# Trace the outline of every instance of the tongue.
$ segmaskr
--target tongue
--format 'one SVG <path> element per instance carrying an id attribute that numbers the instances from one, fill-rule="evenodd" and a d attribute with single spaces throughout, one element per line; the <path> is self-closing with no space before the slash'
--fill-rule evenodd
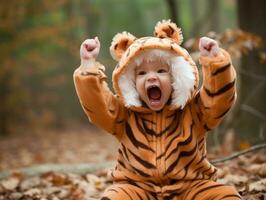
<path id="1" fill-rule="evenodd" d="M 161 96 L 161 92 L 159 88 L 155 87 L 150 89 L 149 90 L 149 98 L 153 100 L 159 100 Z"/>

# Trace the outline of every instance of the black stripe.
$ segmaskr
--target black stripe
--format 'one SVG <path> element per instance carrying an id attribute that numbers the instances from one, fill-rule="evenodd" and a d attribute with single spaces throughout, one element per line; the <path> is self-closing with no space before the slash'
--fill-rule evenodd
<path id="1" fill-rule="evenodd" d="M 196 195 L 195 193 L 191 199 L 195 199 L 195 197 L 199 195 L 201 193 L 207 190 L 218 187 L 222 186 L 222 187 L 225 185 L 219 184 L 211 186 L 210 186 L 202 189 L 198 191 L 197 191 Z"/>
<path id="2" fill-rule="evenodd" d="M 154 124 L 156 123 L 151 120 L 147 119 L 146 119 L 143 117 L 141 117 L 141 118 L 143 122 L 147 122 L 153 124 Z"/>
<path id="3" fill-rule="evenodd" d="M 141 176 L 149 178 L 147 177 L 152 177 L 150 175 L 145 173 L 141 170 L 140 170 L 133 166 L 131 166 L 135 171 L 141 175 Z"/>
<path id="4" fill-rule="evenodd" d="M 129 193 L 123 188 L 121 187 L 117 187 L 127 194 L 130 199 L 133 200 Z"/>
<path id="5" fill-rule="evenodd" d="M 231 197 L 235 197 L 241 199 L 242 199 L 239 195 L 235 194 L 233 194 L 229 195 L 223 196 L 223 200 L 225 198 Z"/>
<path id="6" fill-rule="evenodd" d="M 137 148 L 140 148 L 138 147 L 154 152 L 154 153 L 156 152 L 147 145 L 137 140 L 134 135 L 130 126 L 127 122 L 126 124 L 126 133 L 132 144 Z"/>
<path id="7" fill-rule="evenodd" d="M 193 139 L 193 135 L 191 130 L 192 130 L 193 123 L 192 122 L 191 127 L 190 134 L 188 138 L 185 140 L 177 144 L 176 148 L 172 150 L 168 156 L 167 155 L 166 160 L 174 153 L 177 152 L 180 146 L 184 146 L 189 144 L 192 140 Z"/>
<path id="8" fill-rule="evenodd" d="M 140 200 L 143 200 L 142 196 L 136 191 L 135 192 Z"/>
<path id="9" fill-rule="evenodd" d="M 217 171 L 217 169 L 213 169 L 215 170 L 211 173 L 209 175 L 210 179 Z"/>
<path id="10" fill-rule="evenodd" d="M 125 175 L 126 179 L 128 183 L 139 188 L 141 188 L 134 180 L 130 178 Z"/>
<path id="11" fill-rule="evenodd" d="M 211 164 L 208 168 L 200 172 L 204 175 L 206 174 L 204 173 L 206 173 L 212 168 Z"/>
<path id="12" fill-rule="evenodd" d="M 212 129 L 208 127 L 207 124 L 204 124 L 204 128 L 206 131 L 210 131 Z"/>
<path id="13" fill-rule="evenodd" d="M 147 191 L 145 191 L 145 195 L 147 199 L 147 200 L 151 200 Z"/>
<path id="14" fill-rule="evenodd" d="M 146 139 L 148 142 L 148 138 L 145 131 L 139 122 L 139 120 L 143 119 L 139 117 L 138 116 L 136 113 L 134 113 L 135 117 L 136 124 L 138 129 L 141 134 L 142 132 L 142 134 Z"/>
<path id="15" fill-rule="evenodd" d="M 155 169 L 156 167 L 152 164 L 144 160 L 138 156 L 130 150 L 129 151 L 134 157 L 137 161 L 145 167 L 151 169 Z"/>
<path id="16" fill-rule="evenodd" d="M 228 108 L 228 109 L 223 112 L 223 113 L 216 117 L 214 118 L 217 119 L 218 119 L 222 117 L 226 114 L 227 114 L 227 113 L 230 109 L 231 107 Z"/>
<path id="17" fill-rule="evenodd" d="M 166 152 L 165 150 L 162 154 L 156 157 L 157 160 L 161 159 L 166 153 Z"/>
<path id="18" fill-rule="evenodd" d="M 175 168 L 178 163 L 180 159 L 180 158 L 190 156 L 194 154 L 197 149 L 197 143 L 191 151 L 181 151 L 181 152 L 176 160 L 169 166 L 164 174 L 165 175 L 169 173 Z"/>
<path id="19" fill-rule="evenodd" d="M 203 142 L 205 138 L 204 137 L 198 142 L 199 148 L 200 149 L 202 148 L 200 147 Z"/>
<path id="20" fill-rule="evenodd" d="M 123 150 L 124 153 L 128 161 L 129 161 L 129 157 L 128 156 L 126 147 L 122 144 L 124 143 L 121 143 Z"/>
<path id="21" fill-rule="evenodd" d="M 118 163 L 125 168 L 126 168 L 125 164 L 120 160 L 118 160 Z"/>
<path id="22" fill-rule="evenodd" d="M 177 129 L 178 129 L 179 123 L 179 117 L 177 114 L 172 121 L 171 124 L 174 125 L 172 130 L 168 132 L 167 136 L 166 134 L 166 138 L 167 138 L 173 134 L 173 132 L 174 134 Z M 178 136 L 181 134 L 179 133 L 177 136 Z"/>
<path id="23" fill-rule="evenodd" d="M 112 200 L 107 197 L 102 197 L 101 200 Z"/>
<path id="24" fill-rule="evenodd" d="M 159 136 L 163 135 L 163 134 L 169 130 L 175 123 L 175 121 L 178 125 L 179 124 L 177 120 L 173 119 L 171 123 L 169 123 L 169 125 L 163 130 L 159 133 Z M 174 129 L 172 131 L 177 129 L 175 128 L 176 126 L 174 126 Z"/>
<path id="25" fill-rule="evenodd" d="M 122 120 L 117 120 L 116 123 L 119 124 L 123 123 L 124 122 L 123 118 Z"/>
<path id="26" fill-rule="evenodd" d="M 187 175 L 189 166 L 193 163 L 197 155 L 198 154 L 195 154 L 189 163 L 184 167 L 185 171 L 185 173 L 183 177 L 180 179 L 184 179 L 186 176 Z M 177 173 L 176 173 L 177 175 L 180 171 L 184 170 L 182 169 Z"/>
<path id="27" fill-rule="evenodd" d="M 204 86 L 204 89 L 208 96 L 213 97 L 217 96 L 224 93 L 229 90 L 233 87 L 234 87 L 235 83 L 235 80 L 227 84 L 223 87 L 221 88 L 216 92 L 212 92 L 209 90 Z"/>
<path id="28" fill-rule="evenodd" d="M 228 64 L 218 69 L 214 72 L 211 74 L 214 76 L 227 70 L 231 65 L 231 63 Z"/>
<path id="29" fill-rule="evenodd" d="M 118 191 L 114 189 L 108 189 L 108 191 L 115 191 L 113 192 L 118 193 Z"/>
<path id="30" fill-rule="evenodd" d="M 171 145 L 175 140 L 177 137 L 178 139 L 178 136 L 174 136 L 176 137 L 173 137 L 167 145 L 165 149 L 165 152 L 167 152 Z"/>
<path id="31" fill-rule="evenodd" d="M 142 123 L 145 130 L 143 131 L 146 133 L 151 136 L 157 136 L 156 132 L 151 129 L 149 129 L 145 122 L 144 122 L 142 118 Z"/>
<path id="32" fill-rule="evenodd" d="M 199 167 L 193 170 L 193 173 L 197 172 L 201 172 L 199 171 L 204 167 L 202 166 L 200 167 Z M 203 160 L 202 158 L 201 160 Z"/>

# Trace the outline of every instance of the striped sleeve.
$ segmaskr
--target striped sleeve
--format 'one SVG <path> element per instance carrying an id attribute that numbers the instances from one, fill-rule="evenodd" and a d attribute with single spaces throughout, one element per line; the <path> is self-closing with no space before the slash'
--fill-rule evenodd
<path id="1" fill-rule="evenodd" d="M 124 113 L 124 108 L 120 102 L 114 94 L 110 90 L 106 82 L 106 76 L 104 73 L 104 67 L 99 63 L 95 62 L 95 65 L 87 69 L 86 73 L 83 73 L 80 68 L 76 69 L 73 76 L 75 88 L 82 107 L 88 118 L 92 123 L 101 128 L 114 135 L 120 139 L 121 126 L 123 125 Z"/>
<path id="2" fill-rule="evenodd" d="M 200 57 L 200 63 L 202 64 L 203 78 L 203 84 L 200 90 L 196 96 L 193 105 L 197 107 L 197 116 L 201 118 L 200 122 L 203 127 L 208 131 L 212 129 L 218 125 L 226 114 L 230 109 L 234 103 L 236 98 L 236 73 L 234 68 L 232 64 L 230 56 L 225 50 L 221 49 L 221 54 L 214 58 L 208 57 Z"/>

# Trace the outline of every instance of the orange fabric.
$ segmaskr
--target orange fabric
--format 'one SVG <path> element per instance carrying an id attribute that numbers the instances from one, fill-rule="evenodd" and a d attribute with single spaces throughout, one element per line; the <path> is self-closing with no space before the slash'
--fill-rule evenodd
<path id="1" fill-rule="evenodd" d="M 89 69 L 86 74 L 82 74 L 79 68 L 74 72 L 74 79 L 76 90 L 82 106 L 90 121 L 99 127 L 114 135 L 120 142 L 118 161 L 115 169 L 110 174 L 115 183 L 119 184 L 123 183 L 130 184 L 134 183 L 135 186 L 130 186 L 129 193 L 137 188 L 141 188 L 143 190 L 137 189 L 144 199 L 147 192 L 154 194 L 157 196 L 161 193 L 165 196 L 169 196 L 180 188 L 180 183 L 182 183 L 182 188 L 188 188 L 182 194 L 184 199 L 190 199 L 195 195 L 198 197 L 194 199 L 206 199 L 209 194 L 215 199 L 222 199 L 220 195 L 229 195 L 227 199 L 239 199 L 236 192 L 227 186 L 217 186 L 210 187 L 210 193 L 202 192 L 199 195 L 196 191 L 201 189 L 198 185 L 190 194 L 191 185 L 183 184 L 187 181 L 196 181 L 201 186 L 200 182 L 207 184 L 205 189 L 210 185 L 218 184 L 210 180 L 216 180 L 216 169 L 206 158 L 206 132 L 218 125 L 223 117 L 229 110 L 236 98 L 235 71 L 231 63 L 230 56 L 223 50 L 223 55 L 213 58 L 201 57 L 200 61 L 203 66 L 203 74 L 204 78 L 202 87 L 187 104 L 183 110 L 177 109 L 167 105 L 159 112 L 155 112 L 145 107 L 136 107 L 126 108 L 123 104 L 123 100 L 112 93 L 109 89 L 105 81 L 106 77 L 103 72 L 104 68 L 101 64 L 95 63 L 94 67 Z M 110 194 L 109 199 L 126 199 L 122 189 L 119 189 L 122 196 L 113 198 L 114 190 L 117 186 L 113 186 L 113 190 L 109 189 L 106 194 Z M 133 195 L 130 199 L 136 199 Z"/>
<path id="2" fill-rule="evenodd" d="M 103 195 L 102 200 L 130 200 L 134 199 L 149 200 L 191 200 L 189 199 L 198 200 L 219 200 L 223 199 L 230 200 L 237 200 L 242 199 L 237 192 L 234 187 L 220 184 L 213 181 L 205 180 L 196 180 L 194 181 L 180 181 L 175 184 L 179 186 L 174 190 L 169 192 L 165 187 L 161 187 L 160 192 L 151 192 L 143 189 L 133 184 L 125 183 L 121 183 L 115 184 L 106 189 Z"/>

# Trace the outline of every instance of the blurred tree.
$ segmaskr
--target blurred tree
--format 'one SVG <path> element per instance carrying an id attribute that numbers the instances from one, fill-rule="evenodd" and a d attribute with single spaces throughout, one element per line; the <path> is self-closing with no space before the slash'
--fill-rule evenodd
<path id="1" fill-rule="evenodd" d="M 266 140 L 265 132 L 266 130 L 266 108 L 265 104 L 266 94 L 266 72 L 265 59 L 264 61 L 260 59 L 257 52 L 253 52 L 253 53 L 243 57 L 241 61 L 241 67 L 239 71 L 240 79 L 240 92 L 238 100 L 239 102 L 239 111 L 236 116 L 234 125 L 240 135 L 245 139 L 251 142 L 254 141 L 258 142 L 262 140 Z M 266 33 L 266 28 L 265 24 L 266 14 L 265 10 L 266 6 L 266 0 L 259 0 L 255 1 L 249 0 L 238 0 L 238 14 L 239 24 L 240 28 L 246 31 L 252 32 L 261 36 L 264 40 L 263 51 L 266 51 L 265 45 Z M 246 46 L 248 47 L 252 44 L 248 43 L 247 42 Z M 254 137 L 255 134 L 258 137 Z"/>
<path id="2" fill-rule="evenodd" d="M 24 18 L 25 11 L 21 3 L 16 3 L 13 1 L 0 1 L 0 66 L 0 135 L 3 134 L 8 133 L 13 124 L 18 120 L 22 120 L 25 109 L 26 104 L 26 94 L 24 89 L 21 83 L 21 78 L 19 74 L 21 72 L 17 64 L 18 63 L 16 58 L 18 51 L 19 45 L 18 41 L 19 37 L 17 28 L 20 27 L 21 23 Z M 15 9 L 18 12 L 14 12 Z"/>
<path id="3" fill-rule="evenodd" d="M 180 26 L 181 26 L 179 18 L 179 14 L 176 0 L 166 0 L 166 2 L 168 6 L 170 17 L 172 21 Z"/>
<path id="4" fill-rule="evenodd" d="M 75 63 L 79 56 L 78 51 L 82 33 L 81 27 L 81 19 L 78 11 L 80 7 L 80 0 L 74 2 L 65 0 L 54 2 L 39 0 L 29 0 L 21 2 L 10 1 L 8 2 L 1 2 L 0 17 L 0 34 L 1 38 L 0 49 L 0 62 L 1 66 L 0 77 L 0 87 L 1 101 L 0 116 L 1 122 L 0 126 L 1 130 L 0 134 L 6 132 L 11 128 L 18 123 L 23 124 L 27 123 L 33 126 L 41 126 L 46 127 L 52 125 L 56 126 L 61 124 L 63 120 L 74 115 L 79 112 L 72 106 L 68 106 L 76 103 L 74 98 L 68 98 L 75 95 L 72 79 L 72 74 L 74 69 Z"/>

